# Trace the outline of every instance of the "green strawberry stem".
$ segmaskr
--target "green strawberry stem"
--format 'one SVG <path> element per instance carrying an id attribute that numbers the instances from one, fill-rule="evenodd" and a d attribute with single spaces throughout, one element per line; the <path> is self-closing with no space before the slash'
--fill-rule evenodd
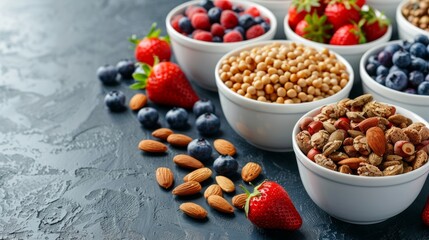
<path id="1" fill-rule="evenodd" d="M 136 90 L 142 89 L 146 88 L 148 79 L 153 67 L 145 63 L 140 63 L 140 67 L 142 68 L 143 72 L 144 73 L 137 72 L 133 73 L 132 77 L 136 82 L 131 85 L 130 86 L 131 89 Z M 152 66 L 156 66 L 159 62 L 159 60 L 158 56 L 154 56 L 154 65 Z"/>
<path id="2" fill-rule="evenodd" d="M 170 39 L 168 35 L 160 37 L 161 32 L 161 28 L 157 28 L 157 23 L 155 22 L 153 23 L 152 23 L 151 27 L 148 33 L 144 38 L 158 38 L 165 41 L 170 44 Z M 130 37 L 129 36 L 128 41 L 134 45 L 134 47 L 139 44 L 142 39 L 138 38 L 136 34 L 134 34 Z"/>
<path id="3" fill-rule="evenodd" d="M 263 182 L 255 187 L 254 186 L 254 190 L 251 194 L 243 185 L 240 185 L 240 189 L 241 187 L 244 192 L 245 192 L 247 196 L 246 203 L 244 208 L 246 216 L 247 218 L 248 216 L 250 206 L 250 202 L 251 198 L 256 197 L 261 195 L 260 191 L 257 189 L 266 181 L 263 181 Z M 249 184 L 251 184 L 253 186 L 250 182 Z"/>
<path id="4" fill-rule="evenodd" d="M 305 33 L 304 36 L 305 38 L 318 42 L 325 43 L 326 41 L 327 40 L 331 38 L 330 30 L 333 28 L 332 24 L 327 23 L 327 19 L 326 15 L 319 17 L 317 13 L 315 11 L 312 15 L 308 13 L 305 17 L 305 21 L 307 22 L 308 26 L 304 28 Z"/>
<path id="5" fill-rule="evenodd" d="M 319 7 L 320 5 L 319 0 L 293 0 L 292 3 L 292 5 L 296 7 L 298 13 L 302 11 L 310 12 L 312 7 Z"/>
<path id="6" fill-rule="evenodd" d="M 364 20 L 369 24 L 374 24 L 372 23 L 378 22 L 379 26 L 381 27 L 388 26 L 390 23 L 389 19 L 385 17 L 384 13 L 382 12 L 378 17 L 373 7 L 368 6 L 368 11 L 361 11 L 361 15 Z"/>

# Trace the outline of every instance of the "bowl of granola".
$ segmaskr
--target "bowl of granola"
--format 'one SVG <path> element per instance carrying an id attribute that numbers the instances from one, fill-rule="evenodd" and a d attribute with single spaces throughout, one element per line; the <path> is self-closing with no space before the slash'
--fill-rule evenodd
<path id="1" fill-rule="evenodd" d="M 429 123 L 416 114 L 403 108 L 380 102 L 373 101 L 372 95 L 366 94 L 353 99 L 343 99 L 337 103 L 314 109 L 303 116 L 295 125 L 293 131 L 293 147 L 295 152 L 301 179 L 305 189 L 312 200 L 323 210 L 333 217 L 346 222 L 357 224 L 371 224 L 381 222 L 400 213 L 410 206 L 419 194 L 427 178 L 429 171 L 428 156 L 429 140 Z"/>

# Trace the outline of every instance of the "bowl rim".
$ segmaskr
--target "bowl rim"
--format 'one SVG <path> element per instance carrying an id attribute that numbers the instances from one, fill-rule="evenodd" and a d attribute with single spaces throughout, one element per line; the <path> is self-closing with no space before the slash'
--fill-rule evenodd
<path id="1" fill-rule="evenodd" d="M 362 81 L 365 84 L 370 88 L 376 91 L 380 95 L 384 96 L 386 98 L 396 101 L 414 105 L 427 106 L 427 104 L 425 101 L 429 100 L 429 96 L 425 95 L 412 94 L 399 91 L 391 89 L 385 86 L 378 83 L 369 75 L 365 69 L 365 64 L 370 56 L 377 52 L 377 53 L 381 51 L 387 46 L 393 44 L 400 44 L 405 40 L 394 40 L 374 47 L 365 52 L 360 61 L 359 66 L 359 70 Z"/>
<path id="2" fill-rule="evenodd" d="M 402 25 L 404 29 L 409 29 L 413 32 L 417 31 L 417 34 L 421 34 L 429 36 L 429 32 L 426 31 L 420 28 L 415 26 L 412 24 L 407 20 L 405 18 L 402 14 L 402 10 L 403 6 L 410 0 L 402 0 L 398 5 L 396 9 L 396 21 L 398 26 L 401 25 Z M 399 27 L 398 28 L 399 30 Z"/>
<path id="3" fill-rule="evenodd" d="M 207 42 L 193 39 L 183 35 L 176 31 L 171 25 L 171 19 L 179 13 L 183 13 L 185 8 L 192 5 L 198 4 L 201 0 L 192 0 L 181 4 L 175 7 L 169 11 L 165 19 L 166 28 L 169 32 L 170 38 L 172 34 L 174 38 L 180 39 L 182 42 L 186 42 L 192 46 L 198 46 L 206 50 L 210 47 L 217 51 L 221 46 L 232 48 L 241 46 L 245 43 L 249 43 L 261 41 L 263 39 L 267 36 L 274 35 L 277 28 L 277 20 L 273 12 L 267 8 L 257 3 L 249 1 L 239 0 L 230 0 L 232 3 L 247 6 L 256 6 L 261 12 L 263 16 L 267 17 L 270 21 L 270 29 L 262 35 L 252 39 L 238 42 L 225 43 L 223 42 L 219 43 L 215 42 Z"/>
<path id="4" fill-rule="evenodd" d="M 384 35 L 374 41 L 368 42 L 362 44 L 354 45 L 334 45 L 323 43 L 321 43 L 306 39 L 298 35 L 293 31 L 289 25 L 288 21 L 289 17 L 289 13 L 287 13 L 284 19 L 284 30 L 286 35 L 290 40 L 291 36 L 293 38 L 299 39 L 299 41 L 310 45 L 315 45 L 323 47 L 328 48 L 346 55 L 354 54 L 358 53 L 362 53 L 368 49 L 390 40 L 392 35 L 392 24 L 389 24 L 388 29 Z M 381 12 L 376 9 L 376 13 L 380 14 Z M 356 50 L 352 52 L 349 50 Z"/>
<path id="5" fill-rule="evenodd" d="M 228 52 L 218 61 L 214 70 L 218 92 L 231 100 L 231 101 L 241 105 L 247 108 L 256 109 L 262 112 L 278 114 L 289 113 L 302 113 L 312 108 L 333 102 L 336 97 L 340 94 L 346 92 L 349 94 L 354 82 L 354 72 L 349 62 L 339 54 L 334 51 L 330 50 L 329 51 L 335 54 L 338 60 L 344 64 L 349 74 L 349 80 L 345 87 L 333 95 L 316 101 L 296 104 L 281 104 L 261 102 L 253 99 L 249 99 L 234 92 L 226 86 L 220 78 L 218 71 L 219 70 L 223 60 L 233 55 L 236 55 L 242 51 L 251 49 L 255 47 L 268 45 L 274 43 L 286 44 L 293 43 L 302 44 L 301 43 L 289 40 L 268 40 L 244 45 L 241 47 Z M 314 46 L 303 45 L 314 48 L 319 51 L 323 50 L 325 48 Z"/>
<path id="6" fill-rule="evenodd" d="M 301 151 L 297 144 L 295 136 L 299 133 L 299 124 L 305 117 L 314 116 L 320 111 L 320 108 L 315 108 L 302 116 L 296 123 L 292 132 L 292 143 L 297 162 L 303 164 L 305 168 L 319 176 L 345 185 L 369 187 L 378 187 L 398 185 L 413 181 L 418 178 L 429 172 L 429 161 L 421 167 L 408 173 L 398 175 L 377 177 L 363 176 L 345 174 L 322 167 L 311 160 Z M 422 122 L 429 128 L 429 123 L 419 115 L 396 105 L 387 103 L 388 104 L 395 107 L 398 112 L 407 116 L 412 116 L 415 120 L 412 122 Z"/>

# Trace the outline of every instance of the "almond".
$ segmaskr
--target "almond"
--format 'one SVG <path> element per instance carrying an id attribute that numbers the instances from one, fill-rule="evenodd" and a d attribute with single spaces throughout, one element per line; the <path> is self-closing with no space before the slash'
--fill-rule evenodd
<path id="1" fill-rule="evenodd" d="M 207 189 L 206 189 L 204 193 L 204 197 L 207 199 L 209 196 L 213 195 L 217 195 L 222 197 L 223 195 L 222 190 L 219 185 L 215 184 L 210 185 Z"/>
<path id="2" fill-rule="evenodd" d="M 173 134 L 173 131 L 171 129 L 165 128 L 160 128 L 152 132 L 152 136 L 159 139 L 166 141 L 169 135 Z"/>
<path id="3" fill-rule="evenodd" d="M 147 101 L 147 99 L 146 95 L 141 93 L 136 93 L 130 100 L 129 105 L 130 109 L 134 111 L 138 110 L 142 108 L 146 105 Z"/>
<path id="4" fill-rule="evenodd" d="M 178 154 L 180 155 L 176 155 L 173 159 L 173 162 L 179 166 L 185 168 L 196 169 L 204 167 L 204 164 L 199 161 L 191 156 L 184 154 Z"/>
<path id="5" fill-rule="evenodd" d="M 173 195 L 182 196 L 192 195 L 197 193 L 201 191 L 202 188 L 199 182 L 193 181 L 189 181 L 179 185 L 175 188 L 173 189 L 172 193 Z"/>
<path id="6" fill-rule="evenodd" d="M 174 180 L 174 176 L 172 171 L 168 168 L 164 167 L 159 167 L 156 171 L 156 179 L 159 185 L 164 188 L 166 189 L 170 188 L 173 184 Z"/>
<path id="7" fill-rule="evenodd" d="M 213 144 L 215 149 L 221 154 L 224 155 L 228 155 L 232 156 L 236 154 L 236 149 L 234 145 L 230 142 L 226 140 L 222 139 L 216 139 Z"/>
<path id="8" fill-rule="evenodd" d="M 192 140 L 192 138 L 186 135 L 182 134 L 178 134 L 172 133 L 174 134 L 170 134 L 167 138 L 167 142 L 174 146 L 179 147 L 187 147 L 187 146 Z"/>
<path id="9" fill-rule="evenodd" d="M 211 169 L 204 167 L 205 168 L 200 168 L 193 171 L 186 175 L 183 179 L 186 182 L 191 181 L 202 182 L 207 179 L 211 177 L 212 173 Z"/>
<path id="10" fill-rule="evenodd" d="M 232 199 L 232 202 L 233 206 L 239 209 L 244 209 L 246 202 L 246 201 L 248 197 L 246 193 L 242 193 L 242 194 L 235 195 Z"/>
<path id="11" fill-rule="evenodd" d="M 162 153 L 167 151 L 167 146 L 164 144 L 160 142 L 154 140 L 150 140 L 146 139 L 148 140 L 143 140 L 139 142 L 138 148 L 146 152 L 157 153 Z"/>
<path id="12" fill-rule="evenodd" d="M 232 213 L 234 212 L 234 208 L 232 206 L 227 200 L 220 196 L 216 195 L 211 195 L 213 196 L 209 196 L 207 200 L 209 205 L 209 206 L 218 211 L 225 213 Z"/>
<path id="13" fill-rule="evenodd" d="M 377 126 L 379 124 L 379 120 L 378 117 L 371 117 L 369 118 L 368 118 L 359 123 L 357 126 L 361 132 L 365 133 L 369 128 Z"/>
<path id="14" fill-rule="evenodd" d="M 228 193 L 236 191 L 235 190 L 235 186 L 233 182 L 228 178 L 224 176 L 216 176 L 216 178 L 215 178 L 217 183 L 221 188 L 223 191 Z"/>
<path id="15" fill-rule="evenodd" d="M 383 156 L 386 151 L 386 140 L 384 132 L 380 127 L 370 127 L 366 132 L 366 137 L 368 145 L 373 152 L 379 156 Z"/>
<path id="16" fill-rule="evenodd" d="M 257 178 L 260 174 L 262 170 L 261 166 L 258 164 L 253 162 L 249 162 L 243 167 L 241 173 L 242 179 L 246 182 L 250 182 Z"/>
<path id="17" fill-rule="evenodd" d="M 191 202 L 187 202 L 180 205 L 179 208 L 181 210 L 187 215 L 190 217 L 197 219 L 203 219 L 207 217 L 207 212 L 204 208 L 197 204 Z"/>
<path id="18" fill-rule="evenodd" d="M 348 158 L 343 160 L 342 160 L 337 163 L 340 165 L 347 165 L 352 169 L 356 169 L 358 168 L 360 163 L 363 162 L 367 162 L 363 159 L 359 158 Z"/>

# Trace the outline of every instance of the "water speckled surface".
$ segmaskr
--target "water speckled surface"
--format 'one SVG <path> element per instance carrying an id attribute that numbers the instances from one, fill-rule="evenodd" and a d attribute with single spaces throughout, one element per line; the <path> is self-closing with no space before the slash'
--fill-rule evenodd
<path id="1" fill-rule="evenodd" d="M 173 165 L 172 159 L 173 155 L 186 152 L 179 148 L 170 148 L 166 154 L 157 156 L 141 153 L 136 147 L 139 140 L 150 137 L 150 131 L 141 128 L 133 112 L 111 113 L 103 105 L 104 94 L 113 89 L 124 90 L 128 99 L 135 93 L 129 89 L 126 81 L 115 87 L 103 87 L 95 77 L 95 68 L 106 63 L 113 64 L 123 58 L 132 58 L 132 51 L 126 39 L 133 33 L 145 34 L 153 21 L 157 21 L 165 31 L 164 19 L 169 10 L 183 1 L 163 0 L 154 1 L 140 0 L 76 0 L 72 1 L 42 0 L 2 0 L 0 7 L 0 239 L 259 239 L 429 239 L 429 231 L 421 223 L 419 215 L 429 191 L 427 183 L 416 200 L 406 211 L 382 223 L 366 226 L 352 225 L 332 218 L 321 210 L 310 200 L 301 183 L 293 153 L 271 153 L 257 149 L 249 145 L 231 130 L 222 114 L 216 93 L 206 91 L 195 87 L 199 95 L 213 100 L 217 108 L 216 112 L 222 119 L 222 133 L 217 136 L 233 141 L 238 149 L 237 159 L 242 167 L 248 160 L 262 163 L 265 178 L 275 180 L 287 189 L 304 221 L 302 228 L 295 232 L 266 231 L 253 227 L 246 219 L 243 213 L 238 211 L 232 216 L 223 215 L 209 208 L 201 195 L 188 198 L 172 197 L 171 192 L 160 189 L 155 181 L 155 168 L 162 166 L 170 167 L 174 171 L 176 179 L 180 179 L 188 172 Z M 192 220 L 178 210 L 180 203 L 191 200 L 200 204 L 208 209 L 209 218 L 202 222 Z M 194 138 L 198 137 L 195 127 L 183 132 Z M 162 116 L 170 109 L 159 107 Z M 210 185 L 214 180 L 208 180 L 202 187 Z M 361 89 L 354 89 L 353 94 L 358 95 Z M 227 200 L 231 199 L 233 195 L 226 195 Z M 241 183 L 237 176 L 234 181 Z M 189 122 L 195 121 L 192 115 Z"/>

